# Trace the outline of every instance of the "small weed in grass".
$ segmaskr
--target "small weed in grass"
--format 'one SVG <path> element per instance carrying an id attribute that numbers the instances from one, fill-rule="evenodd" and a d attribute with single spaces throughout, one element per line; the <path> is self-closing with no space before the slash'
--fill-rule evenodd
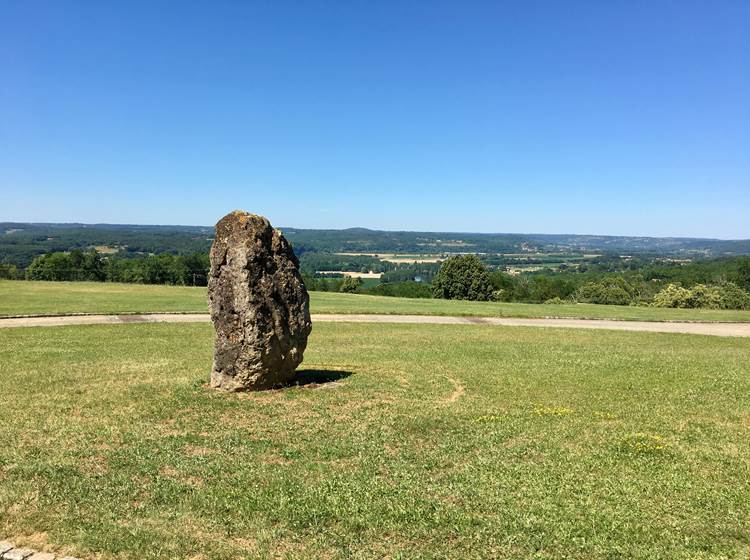
<path id="1" fill-rule="evenodd" d="M 533 414 L 540 416 L 550 416 L 555 417 L 566 416 L 574 413 L 574 410 L 570 408 L 562 406 L 538 406 L 533 409 Z"/>
<path id="2" fill-rule="evenodd" d="M 669 449 L 669 445 L 663 437 L 658 435 L 639 432 L 625 436 L 618 444 L 618 449 L 623 452 L 635 454 L 659 454 L 665 452 Z"/>

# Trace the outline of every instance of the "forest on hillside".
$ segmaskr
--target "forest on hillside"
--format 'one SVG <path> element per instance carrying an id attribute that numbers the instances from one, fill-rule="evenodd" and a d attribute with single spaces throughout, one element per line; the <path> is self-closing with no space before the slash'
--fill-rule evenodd
<path id="1" fill-rule="evenodd" d="M 515 302 L 552 302 L 569 301 L 626 305 L 650 305 L 668 296 L 674 301 L 699 302 L 735 301 L 744 302 L 742 291 L 750 291 L 750 256 L 750 241 L 540 235 L 383 232 L 362 229 L 346 230 L 307 230 L 287 228 L 283 232 L 290 239 L 309 290 L 338 291 L 408 297 L 442 297 L 434 282 L 444 263 L 462 255 L 472 255 L 487 274 L 482 299 Z M 55 224 L 0 224 L 0 278 L 59 281 L 92 281 L 201 286 L 207 285 L 209 268 L 208 254 L 214 230 L 208 227 Z M 694 296 L 678 290 L 698 290 Z M 364 274 L 368 279 L 353 278 Z"/>
<path id="2" fill-rule="evenodd" d="M 423 232 L 407 232 L 381 231 L 358 228 L 338 230 L 318 230 L 281 227 L 299 256 L 307 252 L 384 254 L 391 253 L 448 255 L 462 253 L 530 256 L 549 253 L 561 255 L 599 253 L 626 255 L 643 254 L 684 258 L 711 258 L 725 256 L 750 255 L 750 240 L 725 240 L 707 239 L 534 234 Z M 213 237 L 213 227 L 201 226 L 82 224 L 36 224 L 5 222 L 0 224 L 0 262 L 24 269 L 38 256 L 46 253 L 95 248 L 100 252 L 126 258 L 161 254 L 184 255 L 207 252 Z"/>

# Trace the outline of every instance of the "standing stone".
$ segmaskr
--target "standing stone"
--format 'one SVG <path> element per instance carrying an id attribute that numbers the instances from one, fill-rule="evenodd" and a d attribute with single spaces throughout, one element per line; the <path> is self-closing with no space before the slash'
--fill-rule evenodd
<path id="1" fill-rule="evenodd" d="M 208 294 L 211 317 L 215 330 L 214 362 L 211 377 L 211 386 L 230 391 L 259 390 L 281 385 L 293 378 L 296 367 L 302 362 L 303 354 L 312 326 L 309 311 L 309 297 L 299 272 L 299 263 L 290 246 L 280 231 L 272 227 L 265 217 L 235 210 L 217 223 L 210 254 L 211 270 L 208 285 Z"/>

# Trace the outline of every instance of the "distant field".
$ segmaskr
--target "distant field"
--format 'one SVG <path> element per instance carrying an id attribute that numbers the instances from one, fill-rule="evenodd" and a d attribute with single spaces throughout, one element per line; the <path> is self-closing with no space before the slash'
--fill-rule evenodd
<path id="1" fill-rule="evenodd" d="M 441 254 L 427 254 L 417 253 L 413 254 L 399 253 L 373 253 L 351 252 L 341 252 L 335 254 L 345 256 L 365 256 L 376 257 L 383 261 L 395 263 L 436 263 L 449 257 L 451 255 Z"/>
<path id="2" fill-rule="evenodd" d="M 557 305 L 455 301 L 401 298 L 321 292 L 311 292 L 311 308 L 314 313 L 357 313 L 447 315 L 491 317 L 556 317 L 662 321 L 667 320 L 723 321 L 750 321 L 750 311 L 663 309 L 656 308 L 583 304 L 567 304 Z M 109 283 L 0 281 L 0 316 L 32 314 L 98 313 L 108 314 L 152 312 L 207 312 L 206 289 L 202 288 Z"/>
<path id="3" fill-rule="evenodd" d="M 496 559 L 675 560 L 749 558 L 750 549 L 750 438 L 750 341 L 712 337 L 470 326 L 315 324 L 299 379 L 309 386 L 249 395 L 220 394 L 205 387 L 211 365 L 212 328 L 209 324 L 96 326 L 0 330 L 0 390 L 3 412 L 0 443 L 0 533 L 16 542 L 101 560 L 212 559 Z"/>
<path id="4" fill-rule="evenodd" d="M 377 272 L 363 272 L 341 271 L 318 271 L 316 273 L 324 276 L 329 275 L 343 276 L 347 276 L 355 278 L 368 279 L 380 279 L 383 273 Z"/>

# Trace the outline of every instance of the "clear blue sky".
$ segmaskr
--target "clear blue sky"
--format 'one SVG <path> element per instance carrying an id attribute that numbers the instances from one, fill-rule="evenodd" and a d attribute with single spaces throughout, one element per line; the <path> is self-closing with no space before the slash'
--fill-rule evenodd
<path id="1" fill-rule="evenodd" d="M 0 220 L 210 225 L 235 207 L 267 215 L 276 225 L 321 228 L 363 227 L 415 230 L 750 237 L 750 1 L 440 2 L 425 1 L 209 2 L 6 0 L 0 3 Z"/>

